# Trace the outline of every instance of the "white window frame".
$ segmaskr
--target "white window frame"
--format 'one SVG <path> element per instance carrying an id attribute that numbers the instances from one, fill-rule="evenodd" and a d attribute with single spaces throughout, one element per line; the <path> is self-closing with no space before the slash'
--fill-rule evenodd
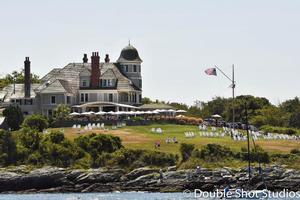
<path id="1" fill-rule="evenodd" d="M 89 97 L 90 99 L 89 94 L 90 93 L 80 93 L 80 102 L 83 103 L 89 102 Z M 83 94 L 83 102 L 82 100 L 81 96 L 82 97 Z M 87 102 L 86 99 L 86 94 L 87 96 Z"/>
<path id="2" fill-rule="evenodd" d="M 56 96 L 54 95 L 53 94 L 50 98 L 50 104 L 52 105 L 56 105 Z M 54 97 L 55 103 L 52 102 L 52 97 Z"/>
<path id="3" fill-rule="evenodd" d="M 87 80 L 82 80 L 82 87 L 87 87 Z"/>

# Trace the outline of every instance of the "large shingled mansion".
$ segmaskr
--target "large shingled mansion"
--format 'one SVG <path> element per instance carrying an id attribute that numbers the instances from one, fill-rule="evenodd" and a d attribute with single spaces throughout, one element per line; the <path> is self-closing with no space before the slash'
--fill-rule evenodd
<path id="1" fill-rule="evenodd" d="M 40 84 L 31 84 L 30 79 L 30 62 L 29 57 L 26 57 L 24 63 L 24 84 L 12 84 L 5 87 L 0 93 L 0 101 L 1 107 L 5 107 L 11 104 L 16 104 L 20 107 L 24 114 L 30 114 L 37 113 L 49 116 L 58 104 L 67 104 L 74 110 L 81 112 L 88 111 L 125 111 L 135 109 L 141 104 L 142 90 L 141 65 L 142 61 L 136 49 L 130 44 L 122 49 L 121 53 L 116 62 L 111 62 L 107 53 L 103 62 L 100 62 L 100 57 L 98 52 L 93 52 L 89 63 L 87 55 L 85 54 L 81 63 L 70 63 L 62 68 L 55 68 L 42 78 Z"/>

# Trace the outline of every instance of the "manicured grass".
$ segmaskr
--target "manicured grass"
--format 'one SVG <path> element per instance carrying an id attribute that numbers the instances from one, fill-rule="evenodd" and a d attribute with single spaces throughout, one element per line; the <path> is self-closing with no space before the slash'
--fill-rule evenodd
<path id="1" fill-rule="evenodd" d="M 111 134 L 117 136 L 121 138 L 125 147 L 135 149 L 156 150 L 164 152 L 179 154 L 180 143 L 188 143 L 195 144 L 196 148 L 200 148 L 206 144 L 213 143 L 227 146 L 228 147 L 235 151 L 240 151 L 241 147 L 247 147 L 247 141 L 233 141 L 230 137 L 218 138 L 208 138 L 199 136 L 199 131 L 197 126 L 185 125 L 180 125 L 168 124 L 164 125 L 160 124 L 153 124 L 155 125 L 143 126 L 129 126 L 115 130 L 107 130 L 109 131 L 99 130 L 85 131 L 81 129 L 80 133 L 79 130 L 70 128 L 64 128 L 64 132 L 66 137 L 73 140 L 75 138 L 81 135 L 86 134 L 93 132 L 101 134 Z M 297 148 L 300 149 L 300 141 L 274 140 L 260 140 L 255 143 L 265 150 L 271 153 L 289 153 L 291 149 Z M 168 137 L 176 137 L 179 143 L 177 144 L 166 144 L 164 140 Z M 185 138 L 184 132 L 191 131 L 197 135 L 193 138 Z M 161 128 L 164 132 L 161 134 L 151 132 L 151 128 Z M 161 147 L 158 149 L 153 148 L 156 141 L 160 141 Z M 253 148 L 252 140 L 251 142 L 251 147 Z"/>

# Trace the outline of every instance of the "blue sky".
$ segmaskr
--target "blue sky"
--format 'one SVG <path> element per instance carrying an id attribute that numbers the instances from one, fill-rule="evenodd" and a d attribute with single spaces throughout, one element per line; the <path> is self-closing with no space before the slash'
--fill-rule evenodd
<path id="1" fill-rule="evenodd" d="M 127 45 L 129 37 L 131 42 L 139 51 L 140 56 L 143 60 L 142 70 L 144 95 L 153 99 L 182 102 L 191 104 L 196 100 L 206 101 L 216 96 L 229 97 L 231 93 L 228 80 L 220 75 L 216 77 L 206 76 L 204 70 L 215 65 L 219 66 L 227 73 L 231 73 L 231 65 L 236 64 L 237 95 L 248 94 L 266 97 L 276 104 L 286 99 L 299 96 L 300 74 L 300 62 L 299 58 L 300 46 L 300 1 L 292 0 L 281 1 L 271 0 L 251 0 L 246 1 L 228 0 L 193 0 L 178 1 L 174 0 L 155 1 L 137 0 L 118 1 L 114 0 L 106 1 L 98 0 L 67 0 L 63 1 L 55 0 L 48 1 L 34 0 L 0 0 L 0 74 L 6 74 L 13 70 L 22 68 L 25 55 L 31 57 L 33 71 L 42 77 L 54 67 L 62 67 L 71 62 L 80 62 L 83 54 L 98 50 L 102 61 L 106 53 L 110 54 L 111 61 L 115 61 L 118 57 L 122 48 Z"/>

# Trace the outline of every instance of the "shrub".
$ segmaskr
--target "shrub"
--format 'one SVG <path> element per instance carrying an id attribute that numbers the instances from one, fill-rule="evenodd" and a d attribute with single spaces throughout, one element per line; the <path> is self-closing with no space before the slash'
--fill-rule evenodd
<path id="1" fill-rule="evenodd" d="M 121 138 L 110 135 L 96 134 L 95 133 L 85 136 L 81 136 L 75 139 L 75 143 L 84 150 L 88 153 L 90 154 L 92 161 L 92 166 L 94 167 L 98 166 L 99 162 L 99 160 L 97 161 L 99 154 L 106 153 L 111 153 L 123 147 L 121 143 Z"/>
<path id="2" fill-rule="evenodd" d="M 127 149 L 123 148 L 118 151 L 116 151 L 113 155 L 113 163 L 114 163 L 121 166 L 128 167 L 130 166 L 140 158 L 144 151 L 143 150 L 139 150 Z"/>
<path id="3" fill-rule="evenodd" d="M 158 166 L 164 167 L 165 166 L 170 166 L 175 165 L 177 159 L 175 155 L 171 154 L 161 153 L 163 152 L 150 151 L 146 151 L 148 152 L 144 152 L 141 158 L 141 160 L 145 165 Z"/>
<path id="4" fill-rule="evenodd" d="M 128 168 L 140 167 L 152 165 L 150 166 L 157 166 L 161 167 L 175 165 L 177 160 L 178 160 L 178 156 L 173 154 L 169 154 L 161 152 L 144 150 L 136 149 L 138 150 L 128 149 L 123 148 L 111 154 L 111 163 L 115 165 L 117 165 Z"/>
<path id="5" fill-rule="evenodd" d="M 48 122 L 44 116 L 40 115 L 29 115 L 31 116 L 27 116 L 24 121 L 22 125 L 23 128 L 28 128 L 35 129 L 40 132 L 41 132 L 48 127 Z"/>
<path id="6" fill-rule="evenodd" d="M 280 127 L 265 125 L 266 126 L 262 126 L 261 129 L 262 131 L 271 133 L 275 133 L 284 134 L 293 135 L 297 133 L 298 131 L 299 133 L 299 130 L 292 128 Z"/>
<path id="7" fill-rule="evenodd" d="M 58 131 L 56 132 L 51 132 L 49 135 L 50 140 L 52 143 L 59 144 L 63 141 L 64 141 L 65 138 L 63 133 Z"/>
<path id="8" fill-rule="evenodd" d="M 80 147 L 86 151 L 90 153 L 94 151 L 97 153 L 101 154 L 102 152 L 106 152 L 111 153 L 121 148 L 122 147 L 121 140 L 119 137 L 112 136 L 112 135 L 95 134 L 91 134 L 86 136 L 81 136 L 75 139 L 76 144 Z"/>
<path id="9" fill-rule="evenodd" d="M 41 155 L 44 159 L 45 163 L 56 166 L 63 167 L 68 167 L 75 163 L 78 160 L 84 157 L 85 156 L 85 152 L 71 141 L 66 139 L 65 139 L 63 134 L 59 132 L 53 132 L 46 136 L 42 141 L 40 145 L 39 151 Z"/>
<path id="10" fill-rule="evenodd" d="M 27 163 L 29 164 L 38 165 L 42 164 L 44 162 L 43 159 L 43 158 L 38 151 L 35 152 L 29 155 L 28 160 L 27 158 Z"/>
<path id="11" fill-rule="evenodd" d="M 182 143 L 180 147 L 180 152 L 182 156 L 182 160 L 184 161 L 188 160 L 192 153 L 195 147 L 194 144 L 190 144 Z"/>
<path id="12" fill-rule="evenodd" d="M 199 157 L 208 161 L 216 161 L 222 159 L 224 159 L 233 158 L 234 154 L 230 149 L 230 148 L 216 144 L 208 144 L 202 148 L 200 152 L 200 156 L 198 153 L 198 157 Z"/>
<path id="13" fill-rule="evenodd" d="M 252 162 L 269 163 L 270 161 L 270 157 L 268 153 L 264 151 L 261 147 L 257 146 L 256 149 L 251 149 L 250 154 L 250 161 Z M 246 148 L 242 148 L 241 151 L 240 158 L 245 161 L 248 161 L 248 152 Z"/>
<path id="14" fill-rule="evenodd" d="M 293 149 L 289 152 L 292 154 L 299 154 L 300 156 L 300 150 L 298 149 Z"/>
<path id="15" fill-rule="evenodd" d="M 24 128 L 19 132 L 17 136 L 18 136 L 19 142 L 23 147 L 27 148 L 29 152 L 34 152 L 32 151 L 38 150 L 40 142 L 42 138 L 41 132 L 40 134 L 36 129 Z"/>

